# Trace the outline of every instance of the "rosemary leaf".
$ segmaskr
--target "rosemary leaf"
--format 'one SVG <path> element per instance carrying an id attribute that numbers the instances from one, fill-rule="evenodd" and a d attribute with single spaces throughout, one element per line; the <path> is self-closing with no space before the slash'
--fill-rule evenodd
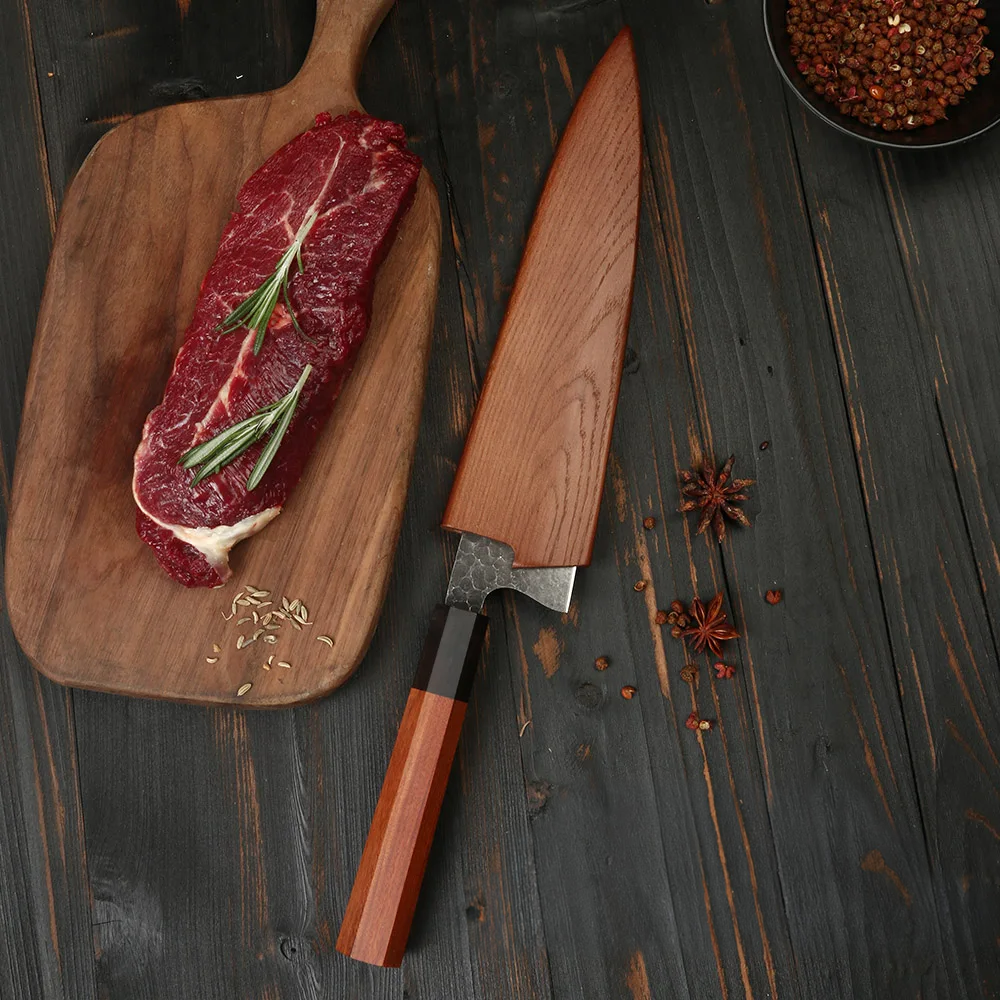
<path id="1" fill-rule="evenodd" d="M 312 365 L 306 365 L 295 386 L 283 397 L 262 407 L 254 414 L 225 429 L 209 440 L 189 450 L 180 457 L 179 464 L 189 469 L 199 466 L 191 485 L 196 485 L 209 476 L 214 475 L 245 452 L 248 448 L 271 432 L 271 436 L 247 480 L 247 490 L 252 490 L 259 484 L 277 452 L 297 407 L 302 389 L 312 370 Z"/>
<path id="2" fill-rule="evenodd" d="M 257 356 L 262 346 L 267 328 L 279 298 L 283 296 L 296 331 L 302 332 L 292 309 L 288 293 L 288 285 L 292 264 L 296 263 L 299 274 L 303 272 L 303 263 L 301 253 L 302 245 L 319 216 L 313 208 L 305 217 L 291 244 L 282 255 L 272 273 L 251 293 L 236 306 L 217 326 L 225 335 L 243 327 L 255 333 L 253 352 Z"/>
<path id="3" fill-rule="evenodd" d="M 247 483 L 247 490 L 253 490 L 259 484 L 276 454 L 291 421 L 303 387 L 312 369 L 312 365 L 307 365 L 294 388 L 285 398 L 288 402 L 283 408 L 279 422 L 253 469 Z M 279 411 L 275 410 L 275 417 Z"/>

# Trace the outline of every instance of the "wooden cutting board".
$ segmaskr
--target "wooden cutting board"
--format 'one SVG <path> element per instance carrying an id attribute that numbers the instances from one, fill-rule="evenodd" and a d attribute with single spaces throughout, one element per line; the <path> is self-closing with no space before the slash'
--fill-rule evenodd
<path id="1" fill-rule="evenodd" d="M 36 668 L 60 683 L 100 690 L 194 702 L 278 706 L 316 698 L 344 683 L 362 659 L 375 627 L 392 566 L 416 440 L 438 281 L 441 218 L 436 193 L 426 171 L 376 283 L 372 325 L 352 375 L 303 477 L 281 515 L 263 532 L 232 550 L 233 577 L 224 588 L 188 590 L 168 578 L 135 533 L 131 462 L 146 414 L 158 402 L 221 232 L 242 182 L 274 151 L 310 125 L 321 110 L 337 114 L 359 106 L 355 87 L 364 53 L 392 0 L 318 0 L 315 35 L 303 68 L 288 85 L 268 94 L 200 102 L 154 110 L 113 129 L 93 149 L 66 194 L 47 276 L 26 393 L 16 464 L 6 563 L 8 609 L 17 637 Z M 311 624 L 297 630 L 285 622 L 272 645 L 259 640 L 237 650 L 237 636 L 249 636 L 260 626 L 236 621 L 280 607 L 281 596 L 304 602 Z M 248 585 L 270 592 L 271 606 L 242 605 L 229 621 L 233 599 Z"/>

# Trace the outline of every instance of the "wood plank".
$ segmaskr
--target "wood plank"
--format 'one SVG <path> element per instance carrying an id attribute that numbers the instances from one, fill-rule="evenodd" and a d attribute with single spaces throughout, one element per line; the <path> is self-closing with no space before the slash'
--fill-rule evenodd
<path id="1" fill-rule="evenodd" d="M 974 261 L 996 259 L 990 236 L 977 237 L 975 254 L 953 251 L 981 225 L 974 207 L 965 205 L 965 178 L 990 175 L 998 156 L 995 138 L 968 146 L 947 177 L 940 168 L 917 176 L 902 158 L 874 156 L 797 121 L 797 138 L 844 387 L 845 404 L 854 429 L 859 467 L 905 715 L 910 755 L 920 797 L 921 818 L 945 947 L 946 975 L 952 983 L 978 984 L 988 993 L 1000 990 L 1000 961 L 993 946 L 997 921 L 993 889 L 979 875 L 996 867 L 1000 851 L 996 837 L 1000 727 L 1000 682 L 995 629 L 996 597 L 983 598 L 996 574 L 987 510 L 974 470 L 997 460 L 993 392 L 996 324 L 988 267 Z M 985 182 L 973 197 L 996 214 L 990 197 L 996 185 Z M 859 177 L 882 176 L 886 192 L 870 182 L 858 191 Z M 849 201 L 832 195 L 844 183 L 857 193 Z M 856 240 L 857 225 L 865 225 L 865 240 Z M 985 294 L 971 294 L 979 278 Z M 901 532 L 901 525 L 919 525 L 919 530 Z"/>
<path id="2" fill-rule="evenodd" d="M 86 869 L 77 781 L 72 695 L 36 675 L 15 643 L 4 605 L 0 607 L 0 927 L 0 996 L 81 999 L 95 997 Z M 27 13 L 21 3 L 0 4 L 0 36 L 5 42 L 5 57 L 0 64 L 0 95 L 8 127 L 0 157 L 0 225 L 5 233 L 18 235 L 0 244 L 0 451 L 0 588 L 12 464 L 33 328 L 54 221 L 54 204 L 48 186 L 45 144 L 38 101 Z"/>
<path id="3" fill-rule="evenodd" d="M 597 535 L 594 565 L 580 574 L 574 612 L 563 620 L 516 597 L 504 600 L 507 653 L 502 668 L 513 684 L 506 710 L 523 728 L 520 743 L 553 989 L 556 996 L 617 996 L 644 980 L 656 996 L 669 985 L 688 995 L 675 927 L 681 922 L 672 907 L 641 719 L 642 705 L 620 698 L 619 687 L 634 676 L 628 644 L 615 636 L 623 611 L 617 571 L 603 520 Z M 456 227 L 453 236 L 459 264 L 470 366 L 478 378 L 484 372 L 544 175 L 579 88 L 621 23 L 615 6 L 579 10 L 575 16 L 530 15 L 510 5 L 475 4 L 470 7 L 435 4 L 429 7 L 435 47 L 439 103 Z M 592 668 L 595 655 L 610 654 L 616 672 L 603 677 Z M 562 70 L 577 76 L 568 89 Z"/>
<path id="4" fill-rule="evenodd" d="M 658 475 L 649 475 L 650 459 L 623 461 L 626 501 L 623 531 L 639 553 L 648 548 L 653 579 L 669 579 L 682 596 L 724 588 L 745 640 L 735 684 L 712 680 L 703 661 L 697 706 L 722 721 L 718 732 L 686 746 L 689 795 L 702 774 L 696 839 L 712 862 L 707 876 L 725 989 L 809 996 L 915 994 L 948 978 L 927 968 L 945 968 L 946 949 L 937 923 L 935 882 L 924 854 L 919 810 L 875 571 L 866 557 L 868 532 L 825 311 L 817 281 L 789 129 L 780 114 L 781 85 L 769 66 L 757 10 L 729 5 L 685 4 L 683 18 L 626 1 L 624 12 L 636 31 L 646 108 L 655 194 L 665 228 L 657 265 L 676 302 L 677 331 L 669 313 L 656 324 L 662 332 L 639 355 L 651 403 L 624 435 L 632 452 L 641 432 L 651 434 Z M 749 506 L 754 528 L 732 532 L 716 563 L 714 542 L 700 542 L 713 552 L 708 575 L 698 557 L 688 579 L 680 555 L 691 541 L 674 513 L 677 495 L 671 472 L 713 452 L 720 462 L 730 451 L 738 455 L 737 473 L 759 479 Z M 690 370 L 696 406 L 685 413 L 662 384 L 664 370 Z M 648 509 L 663 521 L 666 539 L 640 539 L 636 522 Z M 762 600 L 765 589 L 782 586 L 787 599 L 775 609 Z M 678 690 L 674 647 L 667 639 L 671 689 Z M 678 704 L 671 727 L 684 717 Z"/>
<path id="5" fill-rule="evenodd" d="M 254 4 L 222 5 L 180 0 L 158 0 L 139 6 L 128 0 L 99 5 L 41 5 L 29 0 L 33 21 L 33 38 L 46 131 L 60 140 L 51 144 L 50 165 L 54 193 L 60 201 L 66 186 L 98 139 L 110 128 L 148 109 L 202 98 L 258 93 L 289 81 L 301 63 L 313 31 L 314 2 L 296 0 L 291 8 L 281 0 L 262 0 Z"/>
<path id="6" fill-rule="evenodd" d="M 456 767 L 444 804 L 403 969 L 405 988 L 415 995 L 437 996 L 447 989 L 454 997 L 549 997 L 548 973 L 518 748 L 510 736 L 511 719 L 505 700 L 494 695 L 493 684 L 510 685 L 509 675 L 493 666 L 505 662 L 498 629 L 488 635 L 486 656 L 470 700 Z M 458 281 L 460 266 L 447 235 L 459 225 L 449 193 L 453 178 L 442 139 L 443 124 L 433 90 L 426 85 L 435 71 L 424 12 L 418 4 L 403 4 L 397 9 L 399 32 L 394 55 L 369 66 L 379 68 L 378 92 L 394 102 L 401 91 L 413 95 L 427 142 L 421 150 L 430 166 L 446 212 L 438 322 L 416 465 L 421 471 L 410 492 L 404 530 L 390 592 L 389 607 L 373 645 L 383 651 L 358 678 L 359 685 L 375 678 L 391 678 L 392 702 L 376 688 L 367 693 L 377 742 L 361 750 L 365 777 L 354 777 L 371 803 L 351 816 L 352 861 L 359 858 L 410 681 L 417 665 L 432 607 L 442 598 L 454 551 L 454 539 L 438 527 L 471 417 L 475 391 L 463 330 Z M 345 904 L 354 869 L 339 872 L 340 898 Z M 468 760 L 469 747 L 488 748 L 472 767 Z M 388 76 L 396 63 L 404 75 Z M 378 646 L 391 637 L 394 649 Z"/>

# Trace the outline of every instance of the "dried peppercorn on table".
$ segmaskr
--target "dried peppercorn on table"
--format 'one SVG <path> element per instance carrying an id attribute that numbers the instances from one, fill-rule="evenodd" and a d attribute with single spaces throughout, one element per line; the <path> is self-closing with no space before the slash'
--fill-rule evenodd
<path id="1" fill-rule="evenodd" d="M 822 126 L 785 92 L 765 46 L 758 6 L 741 0 L 540 4 L 403 0 L 372 44 L 360 94 L 370 112 L 403 122 L 442 194 L 445 241 L 436 333 L 417 459 L 390 594 L 367 661 L 344 690 L 310 707 L 265 713 L 197 709 L 61 689 L 33 673 L 0 613 L 0 997 L 17 998 L 272 997 L 585 998 L 737 997 L 961 998 L 1000 995 L 1000 757 L 998 496 L 1000 131 L 947 153 L 879 154 Z M 339 956 L 333 946 L 431 608 L 441 596 L 455 540 L 436 529 L 553 146 L 589 71 L 623 22 L 635 30 L 646 140 L 639 258 L 630 342 L 593 565 L 579 574 L 573 607 L 563 619 L 510 595 L 491 598 L 494 624 L 473 696 L 403 971 L 373 970 Z M 0 530 L 4 522 L 35 316 L 58 203 L 87 150 L 116 121 L 156 104 L 270 88 L 292 76 L 310 39 L 309 2 L 122 0 L 112 8 L 0 0 L 2 143 L 0 160 Z M 708 454 L 755 481 L 743 506 L 753 527 L 728 522 L 725 542 L 694 534 L 697 514 L 679 514 L 678 474 Z M 741 636 L 716 655 L 688 655 L 671 635 L 670 602 L 719 593 Z"/>

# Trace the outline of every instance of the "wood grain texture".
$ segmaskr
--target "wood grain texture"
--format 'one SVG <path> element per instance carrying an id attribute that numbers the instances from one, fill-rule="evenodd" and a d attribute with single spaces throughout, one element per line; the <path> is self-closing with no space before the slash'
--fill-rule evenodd
<path id="1" fill-rule="evenodd" d="M 415 467 L 385 607 L 362 670 L 332 698 L 294 709 L 250 714 L 64 690 L 33 676 L 7 628 L 0 642 L 0 990 L 4 998 L 432 998 L 436 1000 L 734 998 L 969 1000 L 997 994 L 998 744 L 997 652 L 997 290 L 1000 135 L 929 156 L 877 156 L 804 117 L 770 66 L 757 6 L 727 1 L 403 0 L 374 39 L 358 91 L 369 111 L 403 122 L 443 198 L 442 282 Z M 375 969 L 337 954 L 335 942 L 433 606 L 442 597 L 455 541 L 438 527 L 554 148 L 588 74 L 624 22 L 632 26 L 643 96 L 644 173 L 634 305 L 595 550 L 565 619 L 509 595 L 490 599 L 491 635 L 468 709 L 403 968 Z M 189 96 L 226 96 L 280 87 L 302 62 L 313 24 L 311 0 L 123 0 L 95 6 L 30 0 L 31 62 L 22 7 L 0 13 L 7 140 L 0 149 L 0 213 L 18 241 L 0 246 L 0 447 L 9 473 L 50 233 L 47 208 L 109 122 Z M 677 512 L 676 471 L 710 453 L 720 460 L 733 451 L 738 475 L 754 476 L 749 530 L 733 530 L 720 548 Z M 704 657 L 694 686 L 679 677 L 687 656 L 654 619 L 658 606 L 720 590 L 744 638 L 726 651 L 737 675 L 719 681 Z M 719 723 L 700 738 L 682 725 L 693 708 Z M 772 586 L 786 595 L 776 608 L 762 600 Z M 33 90 L 45 130 L 33 134 Z"/>
<path id="2" fill-rule="evenodd" d="M 566 566 L 589 564 L 616 404 L 632 297 L 641 164 L 641 133 L 638 83 L 631 33 L 624 28 L 597 65 L 564 132 L 537 209 L 442 524 L 453 531 L 468 531 L 506 542 L 514 549 L 514 566 Z"/>
<path id="3" fill-rule="evenodd" d="M 271 94 L 167 107 L 128 121 L 107 134 L 89 156 L 66 194 L 43 297 L 25 403 L 7 557 L 7 599 L 18 640 L 39 669 L 63 684 L 185 701 L 234 702 L 242 685 L 253 684 L 240 703 L 266 707 L 315 698 L 340 685 L 356 669 L 370 640 L 384 596 L 402 512 L 420 413 L 437 287 L 440 223 L 433 185 L 426 172 L 377 279 L 371 327 L 354 371 L 297 489 L 275 527 L 233 554 L 235 581 L 218 593 L 185 591 L 164 575 L 136 536 L 130 491 L 131 457 L 147 412 L 155 405 L 189 319 L 200 282 L 240 184 L 269 154 L 307 127 L 320 109 L 340 113 L 359 105 L 354 87 L 362 56 L 387 7 L 385 0 L 356 4 L 331 0 L 319 6 L 313 45 L 296 79 Z M 219 616 L 242 582 L 305 601 L 317 625 L 286 637 L 277 646 L 236 649 L 236 625 L 227 628 Z M 92 627 L 107 607 L 129 608 L 107 628 Z M 261 671 L 269 653 L 294 665 L 294 670 Z M 333 637 L 333 650 L 314 640 L 317 632 Z"/>
<path id="4" fill-rule="evenodd" d="M 379 966 L 400 966 L 404 955 L 417 900 L 467 707 L 466 703 L 425 690 L 411 689 L 353 888 L 337 940 L 338 951 L 360 961 Z"/>
<path id="5" fill-rule="evenodd" d="M 0 997 L 96 1000 L 87 868 L 77 767 L 76 737 L 70 693 L 39 676 L 18 648 L 4 607 L 0 606 L 0 929 Z M 39 305 L 55 210 L 47 182 L 45 141 L 33 71 L 30 29 L 25 10 L 16 4 L 0 5 L 0 37 L 9 48 L 0 64 L 0 102 L 3 108 L 5 140 L 0 158 L 0 227 L 18 238 L 0 241 L 0 283 L 6 291 L 0 297 L 0 560 L 9 506 L 9 481 L 19 407 L 30 356 L 30 334 Z"/>

